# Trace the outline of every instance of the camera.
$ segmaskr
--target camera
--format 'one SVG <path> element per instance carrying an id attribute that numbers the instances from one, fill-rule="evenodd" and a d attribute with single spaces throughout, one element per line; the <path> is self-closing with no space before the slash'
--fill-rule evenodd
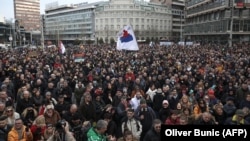
<path id="1" fill-rule="evenodd" d="M 58 132 L 64 132 L 64 128 L 66 125 L 66 121 L 64 120 L 60 120 L 56 123 L 55 128 Z"/>
<path id="2" fill-rule="evenodd" d="M 63 127 L 67 126 L 66 125 L 66 121 L 64 120 L 59 120 L 58 123 Z"/>

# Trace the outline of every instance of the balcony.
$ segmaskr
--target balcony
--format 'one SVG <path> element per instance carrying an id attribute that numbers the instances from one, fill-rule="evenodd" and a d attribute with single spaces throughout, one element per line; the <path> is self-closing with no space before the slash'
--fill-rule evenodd
<path id="1" fill-rule="evenodd" d="M 199 1 L 191 1 L 187 3 L 187 10 L 191 9 L 195 7 L 197 7 L 201 5 L 205 4 L 211 1 L 212 0 L 201 0 Z"/>
<path id="2" fill-rule="evenodd" d="M 228 7 L 228 5 L 224 3 L 211 3 L 207 5 L 203 5 L 199 7 L 197 7 L 193 9 L 187 10 L 187 17 L 190 17 L 198 15 L 205 13 L 206 13 L 217 10 L 224 9 Z"/>

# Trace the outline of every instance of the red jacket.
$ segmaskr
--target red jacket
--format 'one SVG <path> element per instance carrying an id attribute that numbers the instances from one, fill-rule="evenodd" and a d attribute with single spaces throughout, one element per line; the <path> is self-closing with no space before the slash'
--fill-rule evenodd
<path id="1" fill-rule="evenodd" d="M 126 73 L 125 76 L 125 80 L 126 80 L 130 77 L 133 82 L 135 80 L 135 76 L 134 73 Z"/>
<path id="2" fill-rule="evenodd" d="M 180 118 L 178 117 L 174 120 L 170 117 L 168 117 L 165 122 L 166 125 L 180 125 Z"/>
<path id="3" fill-rule="evenodd" d="M 33 141 L 41 140 L 41 136 L 43 138 L 44 133 L 46 128 L 46 126 L 41 127 L 41 129 L 42 130 L 38 131 L 38 126 L 36 125 L 32 125 L 30 128 L 31 131 L 33 135 Z"/>

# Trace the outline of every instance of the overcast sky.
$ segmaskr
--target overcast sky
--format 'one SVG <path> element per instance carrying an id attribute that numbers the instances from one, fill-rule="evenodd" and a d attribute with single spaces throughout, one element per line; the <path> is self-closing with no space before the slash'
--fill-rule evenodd
<path id="1" fill-rule="evenodd" d="M 58 2 L 59 5 L 68 4 L 75 4 L 85 2 L 91 3 L 101 1 L 109 1 L 107 0 L 40 0 L 40 13 L 43 14 L 44 14 L 45 5 L 50 3 L 57 2 Z M 14 10 L 13 1 L 15 0 L 1 0 L 0 9 L 0 17 L 5 17 L 7 19 L 13 18 L 14 20 Z M 144 1 L 148 1 L 150 0 L 146 0 Z"/>
<path id="2" fill-rule="evenodd" d="M 59 5 L 68 4 L 75 4 L 85 2 L 91 3 L 99 1 L 109 1 L 107 0 L 40 0 L 40 13 L 42 14 L 44 13 L 45 5 L 50 3 L 57 2 L 58 2 Z M 13 0 L 1 0 L 0 9 L 0 15 L 1 17 L 5 17 L 7 19 L 13 18 L 14 20 L 14 11 Z"/>

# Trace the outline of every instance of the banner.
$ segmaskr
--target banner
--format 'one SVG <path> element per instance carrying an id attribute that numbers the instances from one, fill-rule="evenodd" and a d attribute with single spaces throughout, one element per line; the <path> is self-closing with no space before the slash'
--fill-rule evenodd
<path id="1" fill-rule="evenodd" d="M 84 53 L 80 53 L 78 54 L 74 54 L 74 62 L 84 62 L 85 59 L 84 58 L 85 54 Z"/>
<path id="2" fill-rule="evenodd" d="M 36 51 L 30 51 L 28 54 L 29 57 L 35 57 L 39 56 L 39 53 Z"/>
<path id="3" fill-rule="evenodd" d="M 181 41 L 180 42 L 179 40 L 178 45 L 183 46 L 185 45 L 185 42 Z"/>
<path id="4" fill-rule="evenodd" d="M 236 6 L 236 8 L 243 8 L 244 6 L 244 0 L 235 0 Z"/>
<path id="5" fill-rule="evenodd" d="M 160 41 L 160 46 L 172 46 L 173 44 L 173 42 L 168 42 Z"/>
<path id="6" fill-rule="evenodd" d="M 193 44 L 193 42 L 186 42 L 186 45 L 192 46 Z"/>
<path id="7" fill-rule="evenodd" d="M 135 51 L 139 50 L 139 49 L 134 33 L 132 27 L 129 25 L 125 26 L 118 34 L 117 45 L 117 50 L 128 50 Z"/>

